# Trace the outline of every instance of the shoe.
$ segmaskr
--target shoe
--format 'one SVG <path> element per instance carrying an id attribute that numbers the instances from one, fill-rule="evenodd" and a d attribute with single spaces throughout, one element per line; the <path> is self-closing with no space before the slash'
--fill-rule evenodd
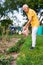
<path id="1" fill-rule="evenodd" d="M 35 47 L 31 47 L 30 50 L 33 50 L 34 48 Z"/>

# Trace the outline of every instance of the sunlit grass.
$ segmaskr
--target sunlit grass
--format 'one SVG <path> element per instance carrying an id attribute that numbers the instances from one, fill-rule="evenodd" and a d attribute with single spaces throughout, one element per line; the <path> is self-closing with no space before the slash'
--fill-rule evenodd
<path id="1" fill-rule="evenodd" d="M 36 46 L 34 50 L 30 50 L 32 39 L 31 41 L 31 36 L 28 36 L 26 39 L 25 37 L 25 41 L 21 49 L 19 57 L 17 59 L 17 65 L 19 64 L 20 65 L 43 65 L 43 35 L 39 36 L 37 36 L 37 38 L 36 42 L 37 42 Z"/>

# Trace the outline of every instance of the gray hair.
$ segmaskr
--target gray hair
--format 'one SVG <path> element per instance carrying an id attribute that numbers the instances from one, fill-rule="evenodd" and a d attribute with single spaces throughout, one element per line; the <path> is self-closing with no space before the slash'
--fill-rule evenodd
<path id="1" fill-rule="evenodd" d="M 22 8 L 26 8 L 27 7 L 28 9 L 28 5 L 26 4 L 24 4 Z"/>

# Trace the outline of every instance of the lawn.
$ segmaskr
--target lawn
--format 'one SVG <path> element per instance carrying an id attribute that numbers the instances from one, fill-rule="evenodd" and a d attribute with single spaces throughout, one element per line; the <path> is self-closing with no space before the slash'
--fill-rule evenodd
<path id="1" fill-rule="evenodd" d="M 3 62 L 3 59 L 5 59 L 4 62 L 1 64 L 4 65 L 5 64 L 6 65 L 6 57 L 5 57 L 6 55 L 9 56 L 9 53 L 10 53 L 11 56 L 10 58 L 8 57 L 8 59 L 7 59 L 7 63 L 9 63 L 9 64 L 7 64 L 7 65 L 10 65 L 10 62 L 11 62 L 9 59 L 11 59 L 12 60 L 12 52 L 15 55 L 15 52 L 16 52 L 16 54 L 18 54 L 18 56 L 16 60 L 13 60 L 16 61 L 16 65 L 43 65 L 43 35 L 37 36 L 36 44 L 37 43 L 36 46 L 34 50 L 30 50 L 30 47 L 31 47 L 31 42 L 33 41 L 31 40 L 31 35 L 28 36 L 28 37 L 25 37 L 22 35 L 15 34 L 15 35 L 10 35 L 9 37 L 10 37 L 11 40 L 12 42 L 12 38 L 13 40 L 16 38 L 16 41 L 17 41 L 17 39 L 19 39 L 20 38 L 20 40 L 15 44 L 15 46 L 12 44 L 13 46 L 12 46 L 7 49 L 6 49 L 7 51 L 6 50 L 4 54 L 0 54 L 0 59 L 2 59 Z M 7 43 L 11 45 L 11 42 L 9 41 L 10 43 Z M 6 52 L 10 52 L 6 54 Z M 3 64 L 3 63 L 5 63 Z M 15 42 L 14 42 L 15 43 Z M 2 43 L 3 44 L 3 43 Z M 15 64 L 14 65 L 15 65 Z"/>
<path id="2" fill-rule="evenodd" d="M 25 40 L 24 44 L 23 45 L 20 50 L 20 53 L 16 61 L 16 64 L 19 65 L 43 65 L 43 35 L 39 36 L 37 36 L 37 38 L 36 42 L 37 42 L 36 46 L 34 50 L 30 50 L 31 44 L 31 36 L 26 37 Z"/>

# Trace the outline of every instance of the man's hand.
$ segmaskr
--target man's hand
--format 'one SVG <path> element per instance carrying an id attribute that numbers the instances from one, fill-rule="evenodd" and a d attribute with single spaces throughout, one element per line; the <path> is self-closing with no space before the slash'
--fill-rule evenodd
<path id="1" fill-rule="evenodd" d="M 24 25 L 22 32 L 22 33 L 24 36 L 28 36 L 28 27 L 27 29 Z"/>
<path id="2" fill-rule="evenodd" d="M 28 28 L 25 26 L 24 25 L 23 30 L 26 30 Z"/>

